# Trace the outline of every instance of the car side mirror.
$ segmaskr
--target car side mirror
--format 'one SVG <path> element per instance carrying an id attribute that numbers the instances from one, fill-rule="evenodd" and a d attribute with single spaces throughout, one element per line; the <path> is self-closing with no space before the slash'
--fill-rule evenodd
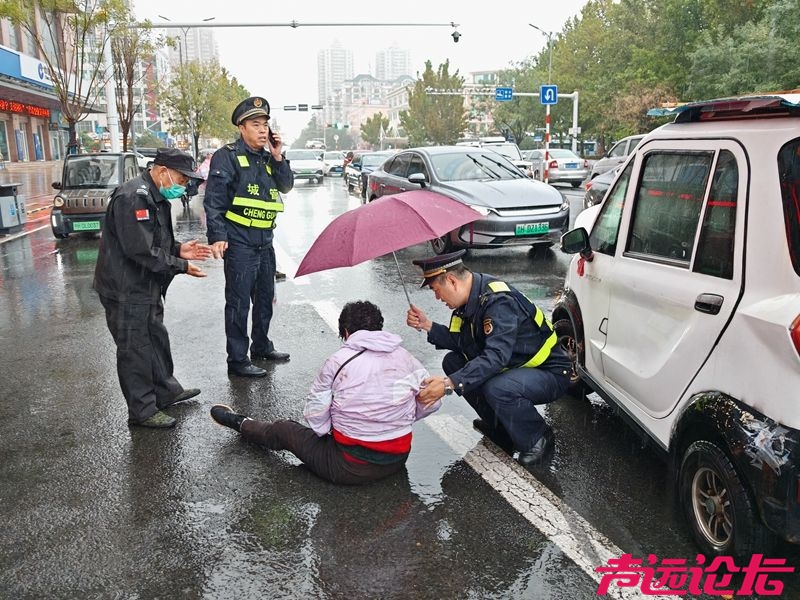
<path id="1" fill-rule="evenodd" d="M 56 181 L 51 183 L 53 188 L 58 190 L 62 189 L 62 185 L 60 181 Z"/>
<path id="2" fill-rule="evenodd" d="M 409 176 L 407 180 L 411 183 L 418 184 L 425 189 L 427 180 L 424 173 L 414 173 Z"/>
<path id="3" fill-rule="evenodd" d="M 588 233 L 584 227 L 580 227 L 569 231 L 561 236 L 561 250 L 566 253 L 571 254 L 579 253 L 582 257 L 588 261 L 593 260 L 593 252 L 590 245 Z"/>

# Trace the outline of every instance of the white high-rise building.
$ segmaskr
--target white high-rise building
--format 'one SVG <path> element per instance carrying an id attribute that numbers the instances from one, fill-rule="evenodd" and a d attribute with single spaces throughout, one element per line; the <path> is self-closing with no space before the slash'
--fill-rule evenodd
<path id="1" fill-rule="evenodd" d="M 376 52 L 375 73 L 376 80 L 393 80 L 405 76 L 409 76 L 412 74 L 411 69 L 410 54 L 409 50 L 400 48 L 395 45 L 386 49 Z"/>
<path id="2" fill-rule="evenodd" d="M 341 86 L 343 82 L 353 78 L 353 59 L 352 52 L 348 49 L 343 48 L 340 42 L 335 41 L 330 48 L 319 51 L 318 56 L 318 103 L 324 105 L 328 100 Z"/>

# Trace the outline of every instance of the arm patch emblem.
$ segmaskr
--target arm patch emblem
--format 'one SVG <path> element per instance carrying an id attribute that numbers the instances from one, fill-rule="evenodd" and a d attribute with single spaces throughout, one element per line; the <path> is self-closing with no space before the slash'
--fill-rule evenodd
<path id="1" fill-rule="evenodd" d="M 491 317 L 486 319 L 484 319 L 483 324 L 483 330 L 485 335 L 487 336 L 491 334 L 493 330 L 493 325 Z"/>

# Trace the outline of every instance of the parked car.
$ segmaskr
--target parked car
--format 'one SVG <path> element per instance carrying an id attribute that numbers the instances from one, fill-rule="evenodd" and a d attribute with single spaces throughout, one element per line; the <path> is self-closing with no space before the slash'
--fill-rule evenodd
<path id="1" fill-rule="evenodd" d="M 294 180 L 307 180 L 316 184 L 321 183 L 323 179 L 324 169 L 323 163 L 320 159 L 318 151 L 309 149 L 289 149 L 284 152 L 285 158 L 289 161 L 290 167 L 294 175 Z"/>
<path id="2" fill-rule="evenodd" d="M 460 248 L 488 248 L 513 245 L 527 245 L 546 248 L 559 240 L 569 223 L 569 204 L 555 188 L 526 177 L 505 157 L 487 148 L 462 146 L 438 146 L 415 148 L 399 152 L 370 174 L 368 184 L 367 196 L 370 201 L 388 194 L 425 188 L 471 206 L 484 217 L 431 242 L 435 253 L 441 254 Z"/>
<path id="3" fill-rule="evenodd" d="M 64 159 L 61 181 L 52 182 L 52 187 L 58 191 L 54 198 L 50 217 L 52 230 L 55 237 L 62 239 L 73 233 L 100 233 L 105 218 L 106 208 L 114 189 L 123 183 L 138 176 L 141 170 L 137 161 L 137 155 L 131 152 L 121 153 L 101 153 L 69 155 Z"/>
<path id="4" fill-rule="evenodd" d="M 614 168 L 592 179 L 585 181 L 584 186 L 585 192 L 583 200 L 583 208 L 585 209 L 598 204 L 602 201 L 611 184 L 619 171 L 619 168 Z"/>
<path id="5" fill-rule="evenodd" d="M 388 151 L 356 152 L 351 161 L 345 168 L 346 185 L 349 193 L 354 193 L 361 197 L 362 203 L 366 200 L 367 179 L 368 175 L 376 168 L 380 166 L 386 159 L 394 154 L 393 150 Z"/>
<path id="6" fill-rule="evenodd" d="M 136 156 L 137 163 L 141 171 L 151 168 L 154 158 L 155 157 L 148 157 L 137 151 Z"/>
<path id="7" fill-rule="evenodd" d="M 323 155 L 323 172 L 324 176 L 329 176 L 336 175 L 343 176 L 344 153 L 340 151 L 326 151 Z"/>
<path id="8" fill-rule="evenodd" d="M 588 231 L 582 226 L 563 235 L 562 250 L 576 254 L 566 276 L 564 291 L 552 312 L 555 329 L 574 361 L 573 392 L 595 391 L 668 459 L 678 503 L 703 554 L 714 556 L 768 554 L 775 538 L 800 541 L 800 411 L 796 408 L 800 386 L 800 169 L 800 93 L 695 102 L 679 107 L 674 121 L 646 135 L 612 185 L 603 203 L 581 213 L 597 212 Z"/>
<path id="9" fill-rule="evenodd" d="M 632 135 L 624 138 L 615 143 L 603 157 L 594 162 L 590 171 L 589 178 L 592 179 L 607 171 L 622 165 L 630 154 L 632 153 L 644 137 L 644 135 Z"/>
<path id="10" fill-rule="evenodd" d="M 548 184 L 567 182 L 577 189 L 587 177 L 589 172 L 589 165 L 588 161 L 578 156 L 570 150 L 553 148 L 548 150 L 548 160 L 545 166 L 545 151 L 541 149 L 531 151 L 531 163 L 532 177 L 543 182 L 546 168 L 548 172 Z"/>

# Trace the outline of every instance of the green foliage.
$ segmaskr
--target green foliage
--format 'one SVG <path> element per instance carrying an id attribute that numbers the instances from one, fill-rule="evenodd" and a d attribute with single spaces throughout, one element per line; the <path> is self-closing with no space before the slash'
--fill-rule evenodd
<path id="1" fill-rule="evenodd" d="M 384 116 L 380 111 L 374 115 L 368 118 L 361 126 L 360 134 L 362 139 L 373 147 L 379 147 L 381 142 L 381 129 L 383 132 L 383 137 L 386 137 L 386 133 L 389 128 L 389 120 L 388 116 Z"/>
<path id="2" fill-rule="evenodd" d="M 449 72 L 449 61 L 444 62 L 434 73 L 431 61 L 425 61 L 426 68 L 422 76 L 409 91 L 409 110 L 401 112 L 400 121 L 408 136 L 410 146 L 425 145 L 442 145 L 455 143 L 467 129 L 468 120 L 464 108 L 464 101 L 462 95 L 444 96 L 434 96 L 426 93 L 425 89 L 446 90 L 460 90 L 465 80 L 456 72 L 451 76 Z"/>
<path id="3" fill-rule="evenodd" d="M 0 18 L 7 18 L 12 24 L 21 28 L 34 43 L 53 83 L 55 93 L 60 103 L 62 115 L 67 122 L 70 134 L 69 151 L 76 151 L 78 147 L 75 124 L 88 115 L 87 109 L 96 103 L 101 90 L 111 76 L 110 69 L 102 58 L 110 37 L 113 24 L 123 22 L 129 17 L 129 10 L 124 0 L 39 0 L 35 3 L 30 0 L 0 0 Z"/>

